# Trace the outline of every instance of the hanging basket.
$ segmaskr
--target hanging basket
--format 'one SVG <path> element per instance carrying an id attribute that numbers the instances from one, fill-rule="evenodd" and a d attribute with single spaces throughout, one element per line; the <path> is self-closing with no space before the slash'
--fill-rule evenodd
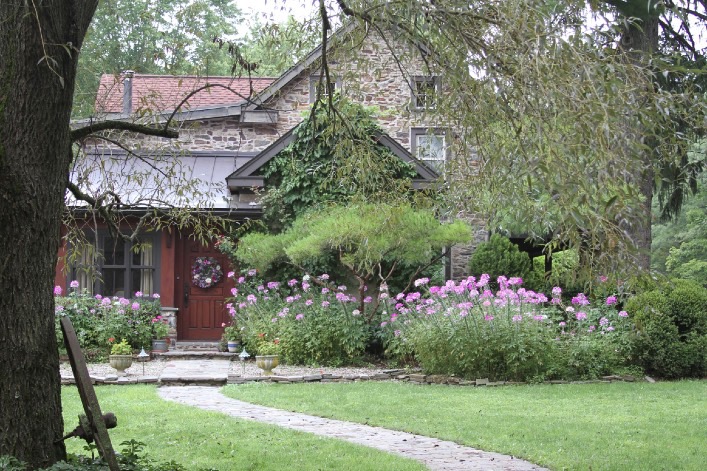
<path id="1" fill-rule="evenodd" d="M 197 257 L 194 262 L 191 269 L 192 283 L 199 288 L 206 289 L 213 287 L 223 278 L 223 272 L 219 261 L 212 257 Z"/>

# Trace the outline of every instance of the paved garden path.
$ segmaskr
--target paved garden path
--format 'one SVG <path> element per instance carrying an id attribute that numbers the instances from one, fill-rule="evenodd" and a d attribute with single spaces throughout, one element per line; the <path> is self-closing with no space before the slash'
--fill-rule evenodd
<path id="1" fill-rule="evenodd" d="M 291 429 L 344 440 L 417 460 L 432 470 L 463 470 L 476 471 L 497 470 L 520 471 L 545 469 L 531 463 L 505 455 L 483 451 L 438 439 L 349 422 L 322 418 L 252 404 L 229 398 L 221 394 L 218 387 L 200 386 L 164 386 L 157 389 L 162 398 L 207 410 L 221 412 L 233 417 L 267 423 Z"/>

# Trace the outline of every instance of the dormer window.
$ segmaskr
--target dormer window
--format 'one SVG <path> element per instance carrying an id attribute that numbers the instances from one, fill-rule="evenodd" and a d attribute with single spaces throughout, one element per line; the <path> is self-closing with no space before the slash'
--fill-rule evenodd
<path id="1" fill-rule="evenodd" d="M 326 83 L 326 78 L 320 78 L 319 74 L 310 76 L 310 84 L 309 91 L 310 103 L 314 103 L 319 96 L 322 99 L 326 99 L 329 95 L 333 95 L 337 91 L 341 90 L 341 80 L 338 78 L 332 78 L 332 81 Z M 321 94 L 318 93 L 321 89 Z"/>
<path id="2" fill-rule="evenodd" d="M 412 78 L 411 87 L 412 99 L 411 101 L 413 108 L 420 110 L 429 109 L 434 109 L 436 106 L 437 97 L 439 85 L 439 77 L 433 76 L 414 76 Z"/>

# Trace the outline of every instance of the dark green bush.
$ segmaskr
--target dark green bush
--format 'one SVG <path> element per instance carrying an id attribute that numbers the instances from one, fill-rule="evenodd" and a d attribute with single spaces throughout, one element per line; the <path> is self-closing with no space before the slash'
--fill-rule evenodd
<path id="1" fill-rule="evenodd" d="M 707 353 L 705 349 L 707 342 L 707 290 L 696 283 L 683 280 L 675 280 L 660 285 L 658 289 L 646 292 L 629 299 L 626 304 L 626 310 L 632 315 L 637 327 L 637 333 L 633 341 L 632 352 L 634 362 L 645 369 L 647 373 L 666 378 L 703 377 L 707 372 Z"/>
<path id="2" fill-rule="evenodd" d="M 533 264 L 528 254 L 519 250 L 518 246 L 505 237 L 498 234 L 493 234 L 488 242 L 480 243 L 470 258 L 469 265 L 470 274 L 478 277 L 483 274 L 488 274 L 494 283 L 498 276 L 519 277 L 524 280 L 524 285 L 532 289 L 541 282 L 533 269 Z"/>

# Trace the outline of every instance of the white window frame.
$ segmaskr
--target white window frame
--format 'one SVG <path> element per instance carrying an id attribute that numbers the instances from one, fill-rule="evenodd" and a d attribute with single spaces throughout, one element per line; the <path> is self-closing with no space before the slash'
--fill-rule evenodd
<path id="1" fill-rule="evenodd" d="M 437 100 L 440 90 L 440 85 L 439 76 L 429 75 L 431 76 L 412 76 L 410 85 L 411 95 L 411 108 L 414 110 L 428 110 L 435 109 L 437 105 Z M 428 92 L 421 94 L 418 93 L 418 87 L 422 85 L 427 86 L 427 90 L 432 90 L 433 96 Z"/>
<path id="2" fill-rule="evenodd" d="M 445 130 L 437 128 L 411 128 L 411 136 L 410 140 L 411 144 L 411 153 L 420 161 L 439 174 L 443 175 L 448 156 L 447 133 Z M 426 140 L 430 141 L 433 139 L 441 140 L 441 148 L 433 155 L 423 155 L 424 149 L 421 142 Z"/>
<path id="3" fill-rule="evenodd" d="M 317 90 L 321 82 L 322 86 L 326 81 L 326 77 L 322 78 L 320 83 L 320 74 L 315 75 L 310 75 L 309 88 L 309 100 L 310 104 L 314 103 L 317 98 Z M 329 90 L 324 91 L 320 97 L 325 98 L 328 96 L 328 93 L 333 86 L 333 92 L 341 91 L 341 85 L 342 87 L 341 79 L 337 77 L 333 77 L 331 81 L 328 83 L 329 87 L 328 86 Z"/>

